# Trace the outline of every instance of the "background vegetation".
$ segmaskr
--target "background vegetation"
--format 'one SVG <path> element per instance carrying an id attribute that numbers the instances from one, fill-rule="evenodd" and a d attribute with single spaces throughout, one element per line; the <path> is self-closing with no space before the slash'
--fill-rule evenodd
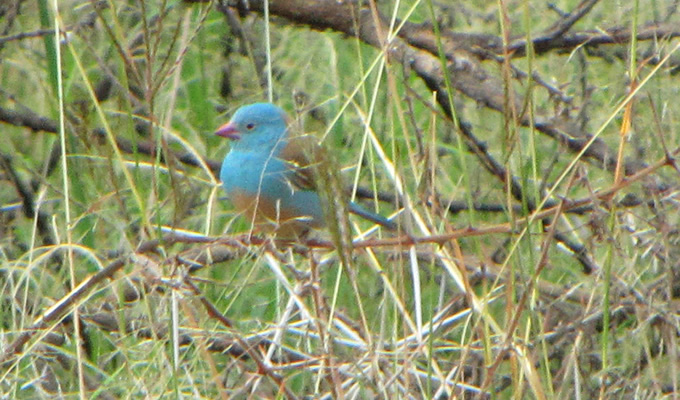
<path id="1" fill-rule="evenodd" d="M 677 0 L 630 1 L 560 0 L 549 4 L 538 0 L 453 2 L 429 0 L 378 1 L 294 0 L 267 5 L 260 1 L 161 1 L 7 0 L 0 3 L 0 255 L 0 390 L 3 398 L 543 398 L 678 398 L 680 393 L 678 219 L 678 148 L 680 14 Z M 335 243 L 325 231 L 290 247 L 250 233 L 248 224 L 233 213 L 215 175 L 229 144 L 211 133 L 240 106 L 272 97 L 331 150 L 350 195 L 400 223 L 399 232 L 385 232 L 351 217 L 352 243 Z"/>

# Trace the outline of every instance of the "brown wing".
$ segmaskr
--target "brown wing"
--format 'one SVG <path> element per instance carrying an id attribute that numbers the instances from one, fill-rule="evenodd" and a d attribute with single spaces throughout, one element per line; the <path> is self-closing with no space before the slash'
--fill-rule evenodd
<path id="1" fill-rule="evenodd" d="M 295 173 L 289 181 L 295 190 L 315 190 L 316 186 L 315 182 L 316 178 L 317 170 L 321 162 L 325 159 L 322 146 L 319 145 L 316 137 L 308 134 L 304 134 L 294 136 L 288 140 L 286 147 L 281 152 L 279 157 L 288 163 L 290 167 Z"/>

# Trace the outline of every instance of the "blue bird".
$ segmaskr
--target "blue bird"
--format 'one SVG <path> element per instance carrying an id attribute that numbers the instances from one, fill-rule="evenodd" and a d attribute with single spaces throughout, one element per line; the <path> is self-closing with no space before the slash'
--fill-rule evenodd
<path id="1" fill-rule="evenodd" d="M 222 163 L 220 178 L 225 191 L 236 209 L 259 229 L 276 232 L 277 236 L 284 238 L 302 237 L 312 228 L 323 228 L 326 222 L 321 199 L 315 187 L 314 168 L 323 158 L 323 152 L 313 136 L 296 134 L 290 127 L 288 116 L 282 109 L 272 103 L 256 103 L 238 108 L 229 122 L 219 127 L 215 133 L 219 136 L 233 140 L 233 145 Z M 396 229 L 395 223 L 367 210 L 352 201 L 347 205 L 350 212 L 389 229 Z"/>

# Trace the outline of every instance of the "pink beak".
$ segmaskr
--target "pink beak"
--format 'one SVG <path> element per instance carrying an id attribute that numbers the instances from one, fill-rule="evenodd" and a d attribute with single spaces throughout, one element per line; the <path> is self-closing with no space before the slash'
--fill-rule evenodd
<path id="1" fill-rule="evenodd" d="M 222 137 L 234 140 L 240 139 L 240 133 L 236 126 L 230 122 L 228 122 L 218 128 L 215 134 Z"/>

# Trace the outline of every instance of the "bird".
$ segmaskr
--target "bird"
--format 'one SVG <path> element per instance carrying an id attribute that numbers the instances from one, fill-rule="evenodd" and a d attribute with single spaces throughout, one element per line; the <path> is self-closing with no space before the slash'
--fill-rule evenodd
<path id="1" fill-rule="evenodd" d="M 323 150 L 314 136 L 309 134 L 299 134 L 283 109 L 272 103 L 255 103 L 238 108 L 230 120 L 215 131 L 215 135 L 232 140 L 231 148 L 223 160 L 220 172 L 220 178 L 224 190 L 235 209 L 251 222 L 254 228 L 267 232 L 273 232 L 280 238 L 292 239 L 305 237 L 310 230 L 323 228 L 326 224 L 324 207 L 316 185 L 316 168 L 326 159 Z M 397 229 L 395 222 L 372 212 L 353 202 L 347 202 L 349 212 L 391 230 Z"/>

